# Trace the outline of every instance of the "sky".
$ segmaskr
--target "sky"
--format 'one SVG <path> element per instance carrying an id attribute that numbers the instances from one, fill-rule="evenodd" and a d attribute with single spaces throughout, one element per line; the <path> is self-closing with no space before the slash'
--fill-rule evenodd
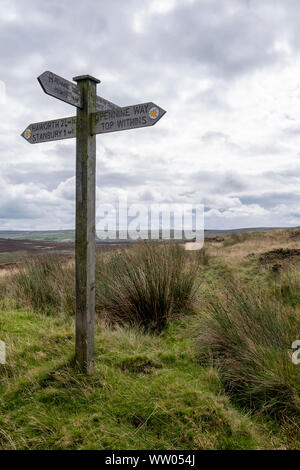
<path id="1" fill-rule="evenodd" d="M 75 108 L 44 93 L 36 78 L 47 69 L 69 80 L 78 75 L 89 74 L 101 80 L 96 93 L 120 106 L 152 101 L 168 112 L 154 127 L 97 135 L 97 205 L 112 202 L 125 195 L 130 203 L 205 204 L 205 229 L 221 229 L 268 226 L 300 226 L 300 30 L 299 26 L 300 4 L 298 0 L 87 0 L 45 0 L 1 0 L 0 39 L 2 45 L 0 55 L 0 230 L 24 230 L 73 229 L 75 217 L 75 139 L 31 145 L 19 135 L 30 123 L 76 115 Z"/>

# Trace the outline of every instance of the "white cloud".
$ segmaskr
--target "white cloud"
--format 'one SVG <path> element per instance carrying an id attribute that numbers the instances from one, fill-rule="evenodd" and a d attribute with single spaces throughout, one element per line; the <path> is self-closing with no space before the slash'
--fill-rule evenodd
<path id="1" fill-rule="evenodd" d="M 1 53 L 2 77 L 6 87 L 6 104 L 0 104 L 0 188 L 2 196 L 0 226 L 4 228 L 70 228 L 74 226 L 75 140 L 29 146 L 19 135 L 29 123 L 59 117 L 75 115 L 75 109 L 44 94 L 35 78 L 48 68 L 70 80 L 75 75 L 89 73 L 102 79 L 97 93 L 121 105 L 152 101 L 166 109 L 167 113 L 155 127 L 97 136 L 97 200 L 110 203 L 120 194 L 127 194 L 132 201 L 152 200 L 156 202 L 206 202 L 206 226 L 212 228 L 266 225 L 300 225 L 299 201 L 300 156 L 300 34 L 296 18 L 300 11 L 299 2 L 224 0 L 182 0 L 112 2 L 88 0 L 84 3 L 74 0 L 72 10 L 68 5 L 57 0 L 41 4 L 28 0 L 25 9 L 16 1 L 10 0 L 2 9 L 0 39 L 4 45 Z"/>

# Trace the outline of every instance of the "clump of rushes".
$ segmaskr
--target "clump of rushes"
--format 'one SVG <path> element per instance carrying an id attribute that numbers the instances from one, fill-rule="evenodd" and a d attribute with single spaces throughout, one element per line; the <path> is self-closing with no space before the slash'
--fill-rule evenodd
<path id="1" fill-rule="evenodd" d="M 161 331 L 167 324 L 170 318 L 192 309 L 196 293 L 196 264 L 191 262 L 182 246 L 171 244 L 140 243 L 125 252 L 112 254 L 111 256 L 99 257 L 96 264 L 96 310 L 100 313 L 105 314 L 112 321 L 116 321 L 122 324 L 138 325 L 147 330 Z"/>
<path id="2" fill-rule="evenodd" d="M 300 327 L 300 317 L 299 310 L 291 308 L 273 299 L 257 287 L 242 286 L 236 281 L 231 281 L 221 287 L 216 287 L 212 295 L 207 301 L 197 345 L 200 362 L 212 364 L 218 369 L 222 381 L 226 389 L 238 402 L 252 409 L 267 410 L 269 414 L 277 418 L 300 417 L 300 365 L 293 364 L 291 357 L 292 352 L 291 347 L 293 341 L 299 339 Z"/>
<path id="3" fill-rule="evenodd" d="M 74 277 L 74 265 L 66 260 L 62 260 L 61 257 L 54 255 L 46 255 L 24 260 L 24 265 L 7 277 L 5 286 L 6 296 L 16 307 L 27 307 L 37 312 L 48 314 L 64 312 L 67 313 L 74 313 L 75 296 Z"/>
<path id="4" fill-rule="evenodd" d="M 246 232 L 244 233 L 233 233 L 225 237 L 223 244 L 224 247 L 228 247 L 239 243 L 242 243 L 251 237 L 251 234 Z"/>
<path id="5" fill-rule="evenodd" d="M 275 295 L 282 300 L 283 303 L 290 305 L 295 308 L 300 307 L 300 271 L 299 266 L 292 266 L 287 270 L 282 272 L 280 278 L 275 285 Z M 300 331 L 299 334 L 300 337 Z"/>

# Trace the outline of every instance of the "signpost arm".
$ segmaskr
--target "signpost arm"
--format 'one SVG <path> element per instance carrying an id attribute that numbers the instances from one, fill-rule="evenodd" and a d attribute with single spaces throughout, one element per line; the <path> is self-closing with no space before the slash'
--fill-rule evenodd
<path id="1" fill-rule="evenodd" d="M 94 364 L 94 321 L 95 299 L 95 198 L 96 176 L 96 136 L 91 134 L 91 115 L 96 109 L 96 86 L 100 81 L 88 75 L 73 77 L 82 91 L 83 107 L 77 109 L 76 136 L 76 233 L 75 256 L 76 284 L 76 362 L 82 371 L 86 373 L 92 373 Z"/>

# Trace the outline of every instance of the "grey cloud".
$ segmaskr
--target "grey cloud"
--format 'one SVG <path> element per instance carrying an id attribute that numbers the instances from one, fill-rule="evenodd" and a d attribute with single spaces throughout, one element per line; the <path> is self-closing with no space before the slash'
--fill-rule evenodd
<path id="1" fill-rule="evenodd" d="M 205 144 L 212 144 L 217 143 L 227 147 L 231 152 L 242 154 L 246 156 L 271 155 L 276 155 L 284 152 L 285 148 L 280 142 L 276 143 L 273 139 L 263 144 L 247 143 L 247 146 L 237 144 L 232 140 L 231 136 L 220 131 L 209 131 L 201 136 L 201 141 Z"/>
<path id="2" fill-rule="evenodd" d="M 283 129 L 282 128 L 282 133 L 287 136 L 298 137 L 300 136 L 300 129 L 299 124 L 293 127 L 287 127 Z"/>
<path id="3" fill-rule="evenodd" d="M 243 148 L 243 153 L 248 156 L 254 156 L 263 155 L 267 156 L 281 154 L 285 151 L 284 147 L 280 142 L 276 143 L 275 144 L 274 141 L 263 144 L 253 144 L 251 143 L 247 145 L 247 148 Z"/>
<path id="4" fill-rule="evenodd" d="M 225 2 L 218 0 L 212 0 L 208 2 L 178 3 L 176 8 L 165 15 L 157 14 L 148 14 L 144 19 L 143 31 L 139 34 L 133 30 L 133 18 L 136 13 L 142 13 L 141 3 L 136 0 L 128 2 L 112 2 L 87 0 L 83 3 L 76 1 L 71 5 L 55 0 L 40 5 L 37 10 L 35 0 L 27 0 L 25 9 L 19 12 L 20 18 L 15 27 L 9 23 L 3 24 L 0 33 L 0 40 L 12 53 L 3 55 L 2 62 L 8 82 L 18 83 L 18 74 L 17 59 L 21 68 L 28 66 L 35 72 L 44 63 L 55 71 L 64 70 L 68 79 L 78 72 L 77 57 L 83 62 L 95 64 L 89 72 L 94 73 L 102 66 L 118 73 L 123 70 L 124 80 L 131 78 L 135 84 L 134 76 L 153 82 L 160 80 L 152 66 L 159 64 L 161 73 L 173 66 L 177 67 L 180 62 L 190 64 L 191 68 L 198 64 L 225 78 L 261 67 L 265 67 L 283 58 L 283 53 L 274 50 L 274 43 L 283 29 L 284 23 L 279 24 L 269 12 L 254 11 L 240 0 Z M 28 79 L 30 75 L 29 70 L 26 83 L 22 82 L 22 91 L 29 89 L 30 83 Z"/>
<path id="5" fill-rule="evenodd" d="M 140 175 L 132 175 L 124 173 L 116 172 L 101 174 L 97 176 L 97 184 L 102 187 L 120 187 L 137 186 L 145 184 L 145 180 L 141 179 Z"/>
<path id="6" fill-rule="evenodd" d="M 27 171 L 17 170 L 13 171 L 9 171 L 5 176 L 7 182 L 16 185 L 18 184 L 35 183 L 37 186 L 45 188 L 49 190 L 55 189 L 60 183 L 70 178 L 74 175 L 72 172 L 66 170 L 56 171 L 32 171 L 29 167 Z"/>
<path id="7" fill-rule="evenodd" d="M 230 77 L 253 70 L 271 65 L 284 58 L 284 53 L 274 50 L 274 44 L 280 35 L 283 27 L 279 28 L 275 17 L 263 11 L 253 11 L 246 3 L 239 0 L 228 2 L 222 2 L 218 0 L 212 0 L 208 2 L 197 2 L 187 5 L 182 5 L 171 12 L 167 18 L 157 15 L 149 18 L 147 24 L 147 34 L 151 31 L 157 51 L 155 59 L 181 61 L 186 62 L 191 61 L 201 64 L 205 67 L 211 69 L 212 73 L 226 77 Z"/>
<path id="8" fill-rule="evenodd" d="M 203 185 L 210 188 L 210 192 L 218 194 L 226 194 L 246 189 L 248 185 L 244 176 L 238 174 L 233 172 L 209 171 L 199 171 L 191 176 L 191 180 L 195 185 L 195 183 L 201 187 Z"/>
<path id="9" fill-rule="evenodd" d="M 0 204 L 0 219 L 36 219 L 42 215 L 42 210 L 37 207 L 37 205 L 16 199 L 11 199 Z"/>
<path id="10" fill-rule="evenodd" d="M 202 135 L 201 140 L 204 142 L 225 142 L 225 143 L 229 142 L 230 138 L 230 136 L 219 131 L 210 131 Z"/>
<path id="11" fill-rule="evenodd" d="M 97 184 L 101 187 L 118 187 L 123 188 L 141 186 L 146 186 L 154 183 L 163 182 L 171 184 L 174 179 L 179 175 L 159 173 L 152 169 L 137 169 L 133 172 L 127 171 L 127 173 L 123 172 L 113 172 L 105 171 L 102 167 L 100 171 L 97 175 Z"/>
<path id="12" fill-rule="evenodd" d="M 283 169 L 276 171 L 267 171 L 263 172 L 259 175 L 257 175 L 263 179 L 276 182 L 281 182 L 281 183 L 286 185 L 288 183 L 294 182 L 298 182 L 298 181 L 300 177 L 300 166 L 298 167 L 293 166 L 289 169 Z"/>
<path id="13" fill-rule="evenodd" d="M 271 192 L 265 192 L 263 193 L 259 192 L 256 194 L 244 194 L 240 196 L 240 200 L 244 205 L 253 204 L 258 204 L 262 207 L 269 209 L 273 208 L 281 204 L 291 205 L 296 204 L 300 204 L 300 194 L 294 194 L 290 192 L 286 192 L 282 191 L 275 192 L 269 191 Z"/>

